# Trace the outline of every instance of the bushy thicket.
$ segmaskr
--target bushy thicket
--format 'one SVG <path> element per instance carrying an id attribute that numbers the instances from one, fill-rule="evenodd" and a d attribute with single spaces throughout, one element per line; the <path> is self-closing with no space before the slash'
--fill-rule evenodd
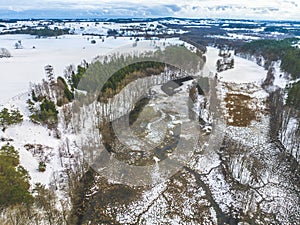
<path id="1" fill-rule="evenodd" d="M 40 106 L 40 113 L 39 117 L 42 121 L 46 121 L 51 123 L 52 122 L 57 122 L 57 117 L 58 111 L 56 109 L 55 103 L 53 101 L 46 99 L 45 99 Z"/>
<path id="2" fill-rule="evenodd" d="M 45 98 L 40 105 L 40 109 L 35 111 L 31 116 L 30 116 L 33 121 L 48 125 L 49 128 L 54 128 L 58 121 L 58 111 L 56 110 L 56 106 L 54 102 Z"/>

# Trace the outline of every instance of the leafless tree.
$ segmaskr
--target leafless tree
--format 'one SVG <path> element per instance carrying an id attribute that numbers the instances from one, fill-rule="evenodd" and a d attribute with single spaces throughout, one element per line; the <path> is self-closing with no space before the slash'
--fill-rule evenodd
<path id="1" fill-rule="evenodd" d="M 5 48 L 0 48 L 0 58 L 7 58 L 11 57 L 11 53 Z"/>

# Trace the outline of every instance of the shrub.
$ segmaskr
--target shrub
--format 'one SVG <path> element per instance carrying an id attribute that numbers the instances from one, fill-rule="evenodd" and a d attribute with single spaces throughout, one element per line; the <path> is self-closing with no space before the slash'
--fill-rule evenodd
<path id="1" fill-rule="evenodd" d="M 41 121 L 49 125 L 53 125 L 57 123 L 58 119 L 57 114 L 58 116 L 58 110 L 57 112 L 55 104 L 53 101 L 46 99 L 45 99 L 40 106 L 40 110 L 39 117 Z"/>
<path id="2" fill-rule="evenodd" d="M 31 115 L 30 117 L 33 122 L 40 122 L 44 124 L 48 125 L 49 128 L 54 128 L 58 121 L 58 112 L 56 109 L 55 103 L 53 101 L 46 99 L 44 99 L 42 103 L 40 105 L 40 110 L 38 110 Z"/>
<path id="3" fill-rule="evenodd" d="M 21 123 L 23 121 L 23 117 L 20 112 L 19 110 L 12 110 L 10 111 L 6 108 L 5 108 L 0 111 L 0 125 L 2 126 L 2 130 L 5 131 L 6 128 L 11 125 Z"/>
<path id="4" fill-rule="evenodd" d="M 46 169 L 46 164 L 43 162 L 39 162 L 38 172 L 39 171 L 40 172 L 44 172 Z"/>

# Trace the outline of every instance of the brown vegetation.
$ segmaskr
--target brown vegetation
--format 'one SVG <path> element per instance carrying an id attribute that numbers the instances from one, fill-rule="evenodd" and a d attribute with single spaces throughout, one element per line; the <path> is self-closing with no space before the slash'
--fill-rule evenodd
<path id="1" fill-rule="evenodd" d="M 234 126 L 245 127 L 250 125 L 251 121 L 255 120 L 256 118 L 256 114 L 255 110 L 249 108 L 249 104 L 251 103 L 251 97 L 246 95 L 240 94 L 233 94 L 227 93 L 226 98 L 225 96 L 226 106 L 229 115 L 227 118 L 227 125 Z"/>

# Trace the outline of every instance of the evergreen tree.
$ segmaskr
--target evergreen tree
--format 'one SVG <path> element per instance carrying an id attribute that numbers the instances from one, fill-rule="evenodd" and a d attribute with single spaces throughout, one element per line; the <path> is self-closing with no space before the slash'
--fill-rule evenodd
<path id="1" fill-rule="evenodd" d="M 19 157 L 18 152 L 13 148 L 15 147 L 8 145 L 4 145 L 0 150 L 0 207 L 6 207 L 19 204 L 29 204 L 33 203 L 33 198 L 29 192 L 29 177 L 28 173 L 24 168 L 19 165 Z"/>
<path id="2" fill-rule="evenodd" d="M 21 115 L 19 110 L 12 110 L 9 112 L 10 111 L 6 108 L 5 108 L 0 111 L 0 126 L 1 126 L 3 131 L 5 131 L 8 126 L 15 124 L 21 123 L 23 120 L 23 116 Z"/>

